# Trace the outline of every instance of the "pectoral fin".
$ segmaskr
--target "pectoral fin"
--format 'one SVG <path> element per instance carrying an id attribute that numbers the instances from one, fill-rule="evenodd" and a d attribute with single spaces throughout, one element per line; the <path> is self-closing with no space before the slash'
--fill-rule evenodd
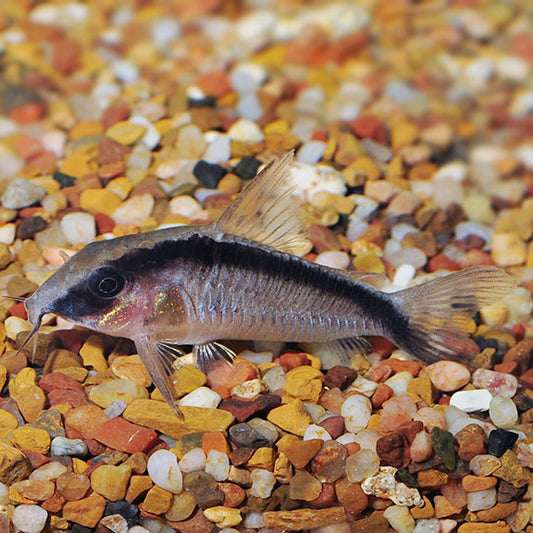
<path id="1" fill-rule="evenodd" d="M 293 158 L 293 152 L 289 152 L 282 159 L 275 161 L 270 161 L 249 184 L 226 210 L 214 225 L 224 232 L 243 237 L 267 245 L 280 251 L 300 256 L 309 251 L 311 247 L 310 243 L 305 234 L 305 228 L 299 206 L 292 196 L 294 189 L 290 182 L 290 169 Z"/>
<path id="2" fill-rule="evenodd" d="M 307 349 L 313 354 L 316 350 L 320 354 L 326 353 L 329 359 L 339 364 L 349 365 L 350 362 L 355 353 L 366 355 L 372 351 L 372 345 L 363 337 L 352 337 L 343 339 L 335 340 L 325 343 L 306 343 L 301 345 L 303 349 Z"/>
<path id="3" fill-rule="evenodd" d="M 177 416 L 183 417 L 177 406 L 177 398 L 175 392 L 173 377 L 174 368 L 173 364 L 176 358 L 183 353 L 174 346 L 164 341 L 155 341 L 147 337 L 140 337 L 135 339 L 135 344 L 140 356 L 154 383 L 161 393 L 166 402 L 172 407 Z"/>
<path id="4" fill-rule="evenodd" d="M 208 373 L 217 362 L 222 360 L 230 364 L 236 356 L 234 352 L 222 344 L 215 342 L 209 342 L 203 344 L 195 345 L 193 349 L 193 355 L 195 358 L 195 363 L 204 373 Z"/>

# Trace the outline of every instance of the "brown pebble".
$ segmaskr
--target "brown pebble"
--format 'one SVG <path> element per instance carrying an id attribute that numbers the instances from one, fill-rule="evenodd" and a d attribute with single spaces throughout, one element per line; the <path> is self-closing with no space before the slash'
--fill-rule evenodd
<path id="1" fill-rule="evenodd" d="M 463 487 L 466 492 L 476 492 L 489 489 L 495 486 L 498 480 L 494 477 L 488 476 L 475 476 L 469 474 L 464 477 L 461 481 Z"/>
<path id="2" fill-rule="evenodd" d="M 320 493 L 316 499 L 308 502 L 311 507 L 316 508 L 326 508 L 332 506 L 336 499 L 335 485 L 332 483 L 323 483 Z"/>
<path id="3" fill-rule="evenodd" d="M 407 437 L 402 433 L 393 433 L 378 439 L 376 446 L 376 452 L 380 459 L 382 465 L 388 465 L 397 468 L 404 468 L 408 466 L 410 461 L 409 444 Z"/>
<path id="4" fill-rule="evenodd" d="M 74 501 L 82 499 L 86 494 L 90 487 L 90 481 L 88 477 L 82 474 L 77 474 L 73 472 L 63 474 L 57 479 L 56 483 L 58 491 L 62 494 L 67 501 Z"/>
<path id="5" fill-rule="evenodd" d="M 96 493 L 92 493 L 89 497 L 77 501 L 67 502 L 63 508 L 63 517 L 64 519 L 86 527 L 95 527 L 103 515 L 107 502 L 103 497 Z"/>
<path id="6" fill-rule="evenodd" d="M 447 484 L 449 480 L 449 476 L 445 473 L 435 469 L 429 469 L 418 472 L 417 477 L 417 481 L 421 488 L 433 490 L 437 489 Z"/>
<path id="7" fill-rule="evenodd" d="M 303 441 L 296 437 L 287 435 L 277 442 L 278 450 L 284 453 L 295 468 L 304 468 L 319 451 L 321 448 L 323 441 L 319 439 L 312 439 L 305 441 Z"/>
<path id="8" fill-rule="evenodd" d="M 367 495 L 363 492 L 359 483 L 352 483 L 346 478 L 342 478 L 335 483 L 335 490 L 339 503 L 343 506 L 347 513 L 353 516 L 356 516 L 363 512 L 368 506 L 369 501 Z"/>
<path id="9" fill-rule="evenodd" d="M 351 523 L 351 533 L 382 533 L 389 530 L 389 526 L 388 522 L 383 515 L 383 511 L 374 511 L 369 515 L 359 520 L 355 520 L 355 521 Z"/>
<path id="10" fill-rule="evenodd" d="M 459 446 L 458 453 L 459 457 L 465 461 L 469 461 L 478 455 L 485 454 L 485 449 L 486 437 L 482 428 L 476 424 L 471 424 L 466 426 L 455 435 L 455 439 Z"/>
<path id="11" fill-rule="evenodd" d="M 41 507 L 51 513 L 59 513 L 63 508 L 66 502 L 66 500 L 62 494 L 58 491 L 55 491 L 53 495 L 47 500 L 41 503 Z"/>
<path id="12" fill-rule="evenodd" d="M 489 509 L 479 511 L 476 513 L 477 517 L 480 521 L 487 522 L 492 522 L 504 519 L 516 512 L 518 506 L 518 502 L 513 501 L 506 503 L 498 503 Z"/>
<path id="13" fill-rule="evenodd" d="M 499 521 L 494 523 L 480 523 L 472 522 L 461 524 L 458 529 L 456 533 L 511 533 L 511 527 L 503 521 Z"/>
<path id="14" fill-rule="evenodd" d="M 343 507 L 334 507 L 326 509 L 298 509 L 286 511 L 268 511 L 264 512 L 264 520 L 266 528 L 279 529 L 285 531 L 298 531 L 316 528 L 333 524 L 341 524 L 346 522 L 346 514 Z"/>
<path id="15" fill-rule="evenodd" d="M 372 394 L 371 402 L 374 408 L 375 409 L 379 409 L 385 402 L 391 398 L 394 392 L 393 392 L 392 388 L 387 385 L 383 383 L 379 383 L 373 395 Z"/>

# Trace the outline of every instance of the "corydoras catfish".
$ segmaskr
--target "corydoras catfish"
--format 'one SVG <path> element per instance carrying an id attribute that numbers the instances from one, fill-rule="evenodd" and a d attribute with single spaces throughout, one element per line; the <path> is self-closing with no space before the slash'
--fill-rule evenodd
<path id="1" fill-rule="evenodd" d="M 315 343 L 329 343 L 329 348 L 338 352 L 364 351 L 366 335 L 383 335 L 417 358 L 428 363 L 444 358 L 465 361 L 479 350 L 456 318 L 459 314 L 473 315 L 479 308 L 500 299 L 515 283 L 503 270 L 487 266 L 473 267 L 394 293 L 379 291 L 373 275 L 329 268 L 298 257 L 308 244 L 298 204 L 291 195 L 290 172 L 292 153 L 270 162 L 211 226 L 182 226 L 92 243 L 86 246 L 49 277 L 26 302 L 29 319 L 36 332 L 45 313 L 54 313 L 78 325 L 106 334 L 132 339 L 151 377 L 167 402 L 178 412 L 172 379 L 173 359 L 181 345 L 193 345 L 197 363 L 203 370 L 220 357 L 231 360 L 234 354 L 217 341 L 223 339 L 262 340 Z"/>

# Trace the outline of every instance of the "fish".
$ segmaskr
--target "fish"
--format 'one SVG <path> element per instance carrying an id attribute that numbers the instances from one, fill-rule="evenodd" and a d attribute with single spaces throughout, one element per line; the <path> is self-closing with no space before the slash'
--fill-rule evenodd
<path id="1" fill-rule="evenodd" d="M 382 291 L 383 277 L 364 272 L 348 271 L 323 266 L 302 257 L 309 248 L 305 222 L 291 182 L 293 153 L 289 153 L 265 165 L 215 222 L 209 225 L 177 226 L 88 244 L 57 269 L 24 303 L 33 328 L 27 341 L 37 332 L 46 313 L 53 313 L 75 324 L 104 334 L 131 339 L 154 383 L 170 406 L 179 414 L 173 381 L 174 363 L 183 353 L 182 346 L 191 346 L 195 362 L 204 372 L 220 361 L 232 361 L 236 355 L 221 340 L 260 340 L 323 344 L 331 351 L 348 357 L 356 352 L 365 353 L 369 350 L 368 336 L 383 336 L 419 360 L 429 363 L 445 358 L 467 363 L 479 350 L 460 317 L 471 316 L 481 308 L 499 300 L 517 284 L 512 276 L 493 266 L 475 266 L 395 292 Z"/>

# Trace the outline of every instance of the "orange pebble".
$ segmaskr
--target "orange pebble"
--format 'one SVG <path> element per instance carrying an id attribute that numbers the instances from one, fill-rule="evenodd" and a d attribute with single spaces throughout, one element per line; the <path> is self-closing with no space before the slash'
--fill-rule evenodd
<path id="1" fill-rule="evenodd" d="M 462 480 L 462 486 L 466 492 L 476 492 L 486 490 L 495 486 L 497 482 L 497 478 L 488 476 L 486 477 L 470 475 L 466 475 Z"/>
<path id="2" fill-rule="evenodd" d="M 227 440 L 223 433 L 219 432 L 205 432 L 202 437 L 202 448 L 206 455 L 212 450 L 215 450 L 225 454 L 229 454 L 230 450 Z"/>

